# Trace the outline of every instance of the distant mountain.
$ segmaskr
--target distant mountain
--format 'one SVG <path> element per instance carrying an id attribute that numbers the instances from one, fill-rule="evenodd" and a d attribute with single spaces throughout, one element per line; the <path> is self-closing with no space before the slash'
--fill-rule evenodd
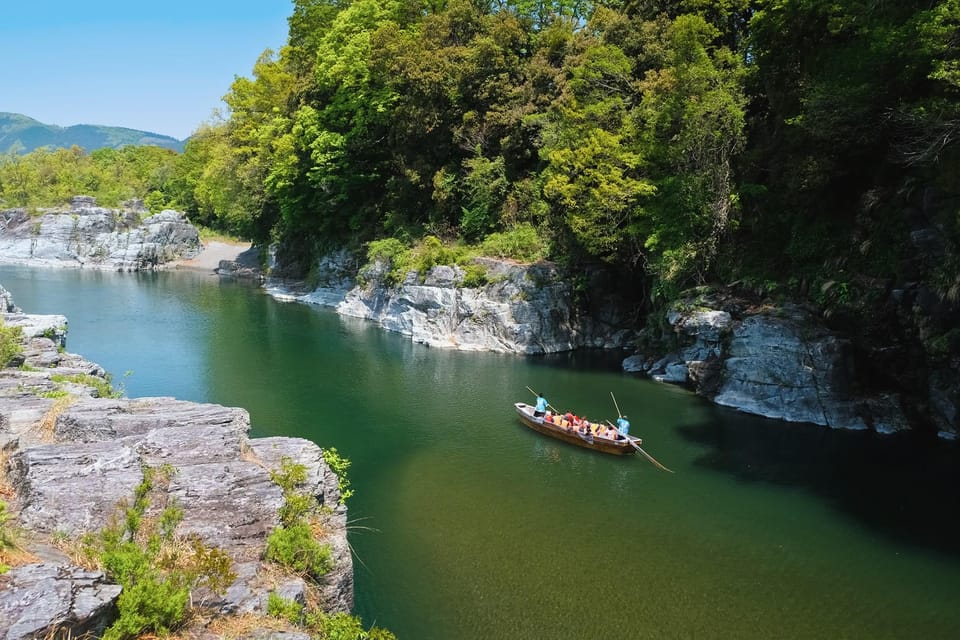
<path id="1" fill-rule="evenodd" d="M 5 153 L 15 148 L 24 154 L 41 147 L 68 148 L 74 145 L 84 148 L 87 152 L 106 147 L 117 148 L 130 145 L 154 145 L 183 152 L 185 142 L 172 137 L 150 132 L 120 127 L 81 124 L 67 127 L 45 124 L 21 114 L 0 112 L 0 153 Z"/>

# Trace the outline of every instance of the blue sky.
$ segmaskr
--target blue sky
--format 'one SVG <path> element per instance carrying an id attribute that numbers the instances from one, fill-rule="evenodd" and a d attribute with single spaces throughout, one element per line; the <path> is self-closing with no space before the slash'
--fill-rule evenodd
<path id="1" fill-rule="evenodd" d="M 279 49 L 287 40 L 287 19 L 294 9 L 291 0 L 167 0 L 163 2 L 79 0 L 0 0 L 0 49 L 4 57 L 0 69 L 0 112 L 20 113 L 51 125 L 95 124 L 130 127 L 185 139 L 203 122 L 209 121 L 214 110 L 225 108 L 221 99 L 236 76 L 250 76 L 254 63 L 264 49 Z"/>

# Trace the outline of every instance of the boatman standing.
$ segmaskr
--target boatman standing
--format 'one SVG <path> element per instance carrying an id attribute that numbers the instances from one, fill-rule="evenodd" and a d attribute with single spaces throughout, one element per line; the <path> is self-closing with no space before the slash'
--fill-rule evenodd
<path id="1" fill-rule="evenodd" d="M 629 432 L 630 424 L 628 420 L 626 415 L 621 415 L 617 421 L 618 429 L 621 435 L 625 437 L 628 436 Z"/>
<path id="2" fill-rule="evenodd" d="M 544 417 L 548 404 L 547 400 L 541 394 L 537 393 L 536 403 L 535 406 L 534 417 Z"/>

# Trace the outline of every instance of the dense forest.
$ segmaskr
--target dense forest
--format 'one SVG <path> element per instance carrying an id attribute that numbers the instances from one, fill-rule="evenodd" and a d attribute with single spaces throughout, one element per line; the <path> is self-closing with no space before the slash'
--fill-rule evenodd
<path id="1" fill-rule="evenodd" d="M 401 249 L 439 240 L 446 246 L 474 247 L 520 259 L 549 258 L 574 271 L 591 264 L 634 275 L 642 298 L 657 304 L 696 284 L 724 283 L 762 294 L 807 298 L 838 317 L 864 311 L 898 282 L 923 279 L 942 303 L 956 306 L 960 291 L 960 0 L 539 0 L 294 0 L 286 47 L 262 54 L 249 77 L 238 77 L 224 98 L 229 108 L 221 120 L 200 127 L 180 155 L 153 149 L 40 151 L 0 161 L 0 194 L 6 207 L 90 192 L 108 203 L 130 196 L 146 197 L 150 208 L 171 206 L 187 210 L 195 221 L 264 243 L 278 241 L 305 264 L 331 246 L 357 247 L 385 238 Z"/>

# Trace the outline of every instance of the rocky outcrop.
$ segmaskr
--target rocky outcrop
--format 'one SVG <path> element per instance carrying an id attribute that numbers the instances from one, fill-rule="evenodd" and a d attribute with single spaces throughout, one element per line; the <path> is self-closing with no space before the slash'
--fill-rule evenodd
<path id="1" fill-rule="evenodd" d="M 322 450 L 313 442 L 296 438 L 249 439 L 249 415 L 242 409 L 180 401 L 172 398 L 103 398 L 78 375 L 103 376 L 101 367 L 61 350 L 56 334 L 37 329 L 52 326 L 65 330 L 65 319 L 7 314 L 3 321 L 25 327 L 24 367 L 0 369 L 0 444 L 4 452 L 2 473 L 14 494 L 10 506 L 18 525 L 28 531 L 32 544 L 46 556 L 42 562 L 16 568 L 0 581 L 0 629 L 6 629 L 3 639 L 35 638 L 57 629 L 78 635 L 103 629 L 111 620 L 119 587 L 107 583 L 102 574 L 73 565 L 69 558 L 53 549 L 53 539 L 71 539 L 106 526 L 122 500 L 130 500 L 147 467 L 173 470 L 156 499 L 163 503 L 175 502 L 184 514 L 176 533 L 195 536 L 228 554 L 237 577 L 224 594 L 197 593 L 208 609 L 223 614 L 264 612 L 269 591 L 302 601 L 308 586 L 297 576 L 284 577 L 262 563 L 267 537 L 279 523 L 278 511 L 284 501 L 283 492 L 270 476 L 287 459 L 306 468 L 308 477 L 301 490 L 316 497 L 324 514 L 325 543 L 331 546 L 334 569 L 322 579 L 319 597 L 328 612 L 349 612 L 353 605 L 353 566 L 346 534 L 346 508 L 341 504 L 337 477 L 324 461 Z"/>
<path id="2" fill-rule="evenodd" d="M 137 201 L 124 209 L 109 209 L 97 206 L 93 197 L 79 196 L 73 198 L 70 210 L 42 209 L 36 215 L 24 209 L 0 210 L 0 261 L 37 266 L 69 267 L 127 271 L 158 269 L 174 261 L 192 257 L 201 250 L 197 229 L 190 224 L 182 213 L 169 210 L 150 216 Z"/>
<path id="3" fill-rule="evenodd" d="M 11 294 L 0 285 L 0 313 L 19 313 L 21 310 L 14 305 Z"/>
<path id="4" fill-rule="evenodd" d="M 849 341 L 829 330 L 810 309 L 797 305 L 784 305 L 776 307 L 754 306 L 728 298 L 707 298 L 671 310 L 666 317 L 680 348 L 659 358 L 637 354 L 624 361 L 624 370 L 643 372 L 660 381 L 687 385 L 719 404 L 757 415 L 794 422 L 804 422 L 844 429 L 871 429 L 885 433 L 908 429 L 909 425 L 898 395 L 891 393 L 866 393 L 857 388 L 858 375 Z"/>
<path id="5" fill-rule="evenodd" d="M 573 286 L 561 280 L 556 266 L 548 263 L 520 265 L 494 259 L 478 259 L 477 263 L 485 271 L 487 284 L 469 287 L 464 285 L 466 272 L 458 266 L 434 266 L 422 278 L 415 272 L 408 273 L 400 285 L 390 285 L 387 281 L 388 264 L 378 263 L 361 271 L 358 285 L 356 266 L 346 253 L 320 261 L 319 284 L 304 290 L 279 281 L 267 281 L 267 291 L 279 298 L 335 307 L 338 314 L 373 321 L 386 330 L 409 336 L 413 341 L 435 347 L 463 350 L 537 354 L 567 351 L 583 347 L 617 348 L 629 345 L 634 335 L 618 301 L 612 297 L 599 299 L 586 310 L 575 304 Z"/>
<path id="6" fill-rule="evenodd" d="M 74 637 L 98 637 L 115 615 L 115 602 L 121 591 L 119 586 L 107 582 L 101 571 L 90 571 L 71 565 L 47 562 L 30 564 L 14 568 L 0 577 L 0 640 L 30 640 L 36 638 L 55 637 L 56 631 L 69 629 Z"/>
<path id="7" fill-rule="evenodd" d="M 259 252 L 257 248 L 252 247 L 238 254 L 235 259 L 229 260 L 220 260 L 214 271 L 219 276 L 224 277 L 262 281 L 264 277 L 263 271 L 260 267 Z"/>

